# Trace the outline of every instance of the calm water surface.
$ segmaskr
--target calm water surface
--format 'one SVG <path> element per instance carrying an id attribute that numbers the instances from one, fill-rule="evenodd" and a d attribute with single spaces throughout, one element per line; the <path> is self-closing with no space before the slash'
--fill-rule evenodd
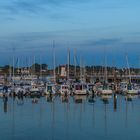
<path id="1" fill-rule="evenodd" d="M 125 140 L 123 139 L 131 140 L 135 140 L 140 139 L 140 99 L 136 98 L 131 102 L 125 100 L 123 96 L 118 96 L 117 100 L 117 104 L 118 105 L 114 106 L 113 98 L 109 100 L 108 104 L 103 103 L 103 101 L 98 97 L 95 103 L 89 103 L 85 96 L 80 98 L 84 98 L 83 99 L 82 103 L 75 103 L 75 98 L 70 97 L 68 103 L 62 101 L 61 97 L 56 97 L 53 102 L 48 102 L 45 96 L 40 98 L 36 104 L 32 103 L 32 99 L 28 98 L 24 98 L 23 101 L 21 100 L 9 98 L 7 103 L 3 103 L 3 99 L 0 99 L 0 139 L 5 140 L 25 140 L 29 139 L 34 140 L 89 140 L 93 139 L 98 140 Z"/>

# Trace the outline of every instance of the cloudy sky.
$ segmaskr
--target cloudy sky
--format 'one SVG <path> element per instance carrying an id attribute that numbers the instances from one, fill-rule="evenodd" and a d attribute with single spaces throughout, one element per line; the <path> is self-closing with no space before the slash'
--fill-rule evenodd
<path id="1" fill-rule="evenodd" d="M 55 39 L 55 47 L 57 62 L 63 64 L 67 62 L 67 49 L 70 48 L 71 52 L 71 63 L 73 63 L 73 55 L 74 49 L 76 49 L 78 61 L 81 57 L 85 64 L 103 64 L 105 54 L 107 57 L 107 61 L 109 65 L 126 66 L 125 54 L 128 54 L 129 60 L 131 66 L 139 66 L 140 46 L 140 0 L 0 0 L 0 65 L 8 64 L 11 63 L 12 54 L 15 52 L 15 57 L 20 57 L 22 65 L 25 63 L 25 58 L 30 58 L 32 61 L 33 56 L 36 56 L 36 61 L 39 61 L 40 55 L 43 62 L 52 65 L 52 43 Z"/>

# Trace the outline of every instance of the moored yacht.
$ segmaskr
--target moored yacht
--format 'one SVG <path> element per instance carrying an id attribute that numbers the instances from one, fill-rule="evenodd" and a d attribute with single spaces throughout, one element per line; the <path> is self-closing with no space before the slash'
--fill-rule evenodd
<path id="1" fill-rule="evenodd" d="M 73 85 L 73 93 L 76 95 L 86 95 L 87 93 L 87 85 L 83 83 L 77 83 Z"/>
<path id="2" fill-rule="evenodd" d="M 51 83 L 47 83 L 45 88 L 44 93 L 47 95 L 56 95 L 56 84 Z"/>
<path id="3" fill-rule="evenodd" d="M 91 95 L 94 93 L 94 95 L 96 91 L 95 86 L 94 84 L 90 83 L 91 84 L 87 84 L 87 92 L 90 96 Z"/>
<path id="4" fill-rule="evenodd" d="M 98 89 L 98 93 L 101 95 L 112 95 L 113 93 L 113 92 L 111 88 L 108 84 L 102 84 L 104 85 L 100 85 L 100 87 Z"/>
<path id="5" fill-rule="evenodd" d="M 40 96 L 41 94 L 41 93 L 37 84 L 33 83 L 31 83 L 31 87 L 29 91 L 31 96 Z"/>
<path id="6" fill-rule="evenodd" d="M 71 91 L 70 93 L 70 86 L 67 84 L 64 84 L 60 85 L 60 94 L 63 95 L 67 95 L 65 96 L 70 95 Z"/>
<path id="7" fill-rule="evenodd" d="M 135 86 L 135 85 L 131 83 L 130 82 L 127 86 L 126 94 L 135 95 L 137 95 L 139 91 Z"/>

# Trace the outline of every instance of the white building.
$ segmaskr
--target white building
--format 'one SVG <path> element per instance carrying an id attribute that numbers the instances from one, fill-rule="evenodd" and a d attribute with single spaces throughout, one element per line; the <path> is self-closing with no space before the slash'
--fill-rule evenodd
<path id="1" fill-rule="evenodd" d="M 67 76 L 66 67 L 65 66 L 61 66 L 61 72 L 60 76 L 65 77 Z"/>

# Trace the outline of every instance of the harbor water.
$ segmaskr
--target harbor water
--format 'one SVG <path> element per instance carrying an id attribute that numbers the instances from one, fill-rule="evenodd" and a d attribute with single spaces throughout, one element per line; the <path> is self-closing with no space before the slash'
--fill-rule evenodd
<path id="1" fill-rule="evenodd" d="M 131 140 L 135 140 L 140 138 L 140 100 L 138 96 L 130 101 L 126 101 L 124 96 L 118 96 L 116 101 L 114 102 L 113 96 L 108 102 L 103 102 L 98 96 L 93 104 L 91 101 L 90 103 L 87 96 L 76 97 L 70 97 L 67 99 L 63 99 L 58 96 L 51 100 L 50 100 L 45 97 L 40 98 L 34 102 L 32 98 L 25 98 L 21 99 L 9 97 L 6 102 L 2 97 L 0 100 L 0 132 L 1 140 L 29 140 L 27 139 L 34 140 L 89 140 L 93 139 L 98 140 L 125 140 L 123 139 Z M 78 103 L 76 100 L 79 98 Z"/>

